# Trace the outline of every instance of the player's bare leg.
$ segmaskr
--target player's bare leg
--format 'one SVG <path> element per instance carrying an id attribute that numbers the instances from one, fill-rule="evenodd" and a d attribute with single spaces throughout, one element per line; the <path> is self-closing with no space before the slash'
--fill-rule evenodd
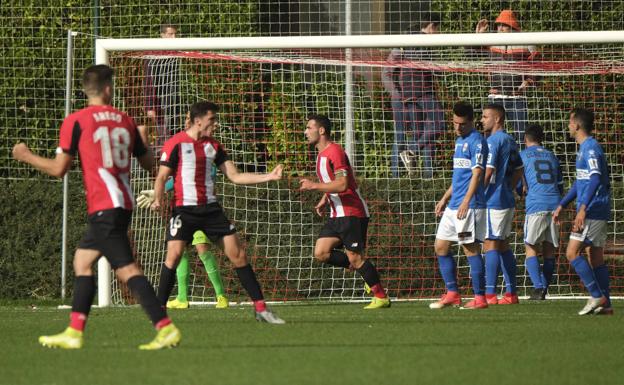
<path id="1" fill-rule="evenodd" d="M 239 239 L 237 234 L 232 234 L 223 237 L 219 240 L 218 244 L 233 265 L 241 284 L 248 294 L 254 303 L 255 315 L 256 319 L 261 322 L 265 322 L 273 324 L 282 324 L 286 323 L 267 308 L 259 282 L 258 282 L 254 271 L 247 259 L 245 249 Z"/>
<path id="2" fill-rule="evenodd" d="M 337 267 L 345 268 L 346 269 L 350 267 L 350 263 L 349 258 L 345 252 L 337 248 L 343 244 L 339 237 L 322 237 L 317 239 L 314 250 L 314 256 L 318 261 Z"/>

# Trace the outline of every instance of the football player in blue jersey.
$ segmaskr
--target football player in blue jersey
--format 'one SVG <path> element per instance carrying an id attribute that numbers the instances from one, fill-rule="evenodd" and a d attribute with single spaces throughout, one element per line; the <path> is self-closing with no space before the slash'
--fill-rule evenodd
<path id="1" fill-rule="evenodd" d="M 480 309 L 488 307 L 485 297 L 484 267 L 480 247 L 485 235 L 485 202 L 483 177 L 487 155 L 487 142 L 474 127 L 474 113 L 472 105 L 460 101 L 453 107 L 453 126 L 457 137 L 453 159 L 453 168 L 452 183 L 435 207 L 436 216 L 441 217 L 436 236 L 435 249 L 441 274 L 444 280 L 447 291 L 440 300 L 429 305 L 431 309 L 439 309 L 449 306 L 458 306 L 461 302 L 457 281 L 455 260 L 450 245 L 455 242 L 461 245 L 468 259 L 475 298 L 467 303 L 463 308 L 472 309 Z"/>
<path id="2" fill-rule="evenodd" d="M 526 253 L 525 266 L 534 288 L 529 297 L 530 300 L 544 300 L 554 272 L 556 262 L 554 252 L 559 243 L 559 227 L 553 220 L 553 212 L 559 204 L 563 190 L 563 184 L 559 161 L 553 153 L 541 146 L 544 136 L 542 127 L 536 124 L 527 127 L 524 137 L 525 143 L 525 149 L 520 154 L 524 168 L 524 177 L 527 189 L 525 204 L 526 213 L 524 225 L 524 240 Z M 538 256 L 541 251 L 543 259 L 543 268 L 540 264 Z"/>
<path id="3" fill-rule="evenodd" d="M 607 223 L 610 218 L 611 210 L 610 200 L 611 194 L 609 172 L 605 155 L 599 143 L 591 136 L 594 126 L 594 114 L 587 109 L 577 108 L 571 112 L 568 126 L 570 135 L 575 139 L 579 146 L 576 158 L 576 181 L 555 211 L 554 218 L 558 223 L 562 209 L 576 198 L 576 216 L 573 223 L 572 230 L 566 252 L 566 256 L 592 297 L 578 313 L 580 315 L 595 314 L 613 314 L 609 294 L 609 273 L 603 257 L 607 234 Z M 589 262 L 580 255 L 584 248 Z"/>
<path id="4" fill-rule="evenodd" d="M 516 259 L 507 241 L 512 229 L 515 201 L 513 187 L 522 177 L 522 167 L 517 142 L 504 130 L 505 110 L 503 106 L 496 104 L 490 104 L 484 107 L 481 121 L 484 131 L 491 132 L 487 139 L 488 151 L 484 181 L 487 212 L 486 213 L 486 235 L 484 244 L 485 258 L 485 296 L 489 305 L 499 304 L 506 305 L 519 303 L 516 287 Z M 506 285 L 506 292 L 503 298 L 497 299 L 496 289 L 499 267 L 502 267 Z"/>

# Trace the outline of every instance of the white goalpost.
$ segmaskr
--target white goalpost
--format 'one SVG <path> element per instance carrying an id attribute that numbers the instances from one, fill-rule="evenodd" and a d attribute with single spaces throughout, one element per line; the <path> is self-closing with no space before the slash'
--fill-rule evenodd
<path id="1" fill-rule="evenodd" d="M 447 124 L 454 101 L 469 100 L 478 112 L 491 98 L 525 103 L 523 124 L 540 123 L 547 134 L 545 146 L 553 150 L 562 162 L 566 186 L 574 174 L 575 143 L 565 134 L 567 112 L 578 103 L 594 110 L 598 118 L 596 132 L 610 160 L 613 194 L 613 220 L 609 228 L 608 257 L 616 291 L 622 292 L 624 285 L 624 263 L 619 252 L 624 244 L 624 192 L 620 183 L 624 177 L 624 119 L 619 103 L 624 104 L 624 31 L 563 32 L 275 37 L 144 39 L 96 39 L 96 64 L 110 64 L 116 69 L 115 105 L 139 121 L 144 120 L 147 60 L 173 58 L 178 72 L 170 78 L 179 92 L 175 99 L 177 114 L 184 113 L 187 105 L 199 100 L 212 100 L 223 107 L 219 136 L 234 162 L 252 171 L 267 169 L 278 163 L 286 163 L 288 178 L 277 184 L 252 187 L 236 187 L 220 179 L 217 196 L 247 242 L 248 250 L 268 299 L 280 301 L 313 299 L 344 301 L 363 300 L 362 282 L 352 272 L 324 267 L 313 261 L 313 243 L 323 220 L 316 218 L 311 210 L 319 195 L 298 193 L 297 177 L 313 175 L 315 154 L 304 143 L 305 116 L 314 112 L 327 114 L 336 126 L 336 140 L 348 150 L 362 189 L 372 211 L 368 253 L 378 267 L 391 297 L 408 300 L 437 297 L 442 285 L 432 248 L 437 222 L 432 210 L 451 180 L 450 150 L 455 139 L 450 129 L 435 135 L 429 156 L 421 152 L 413 165 L 401 164 L 398 154 L 414 147 L 422 129 L 397 122 L 397 100 L 384 83 L 385 69 L 404 68 L 433 74 L 435 90 L 430 90 L 442 107 Z M 166 217 L 136 209 L 131 230 L 138 262 L 155 285 L 165 253 L 164 236 Z M 117 283 L 105 258 L 98 261 L 98 305 L 102 307 L 128 302 L 123 288 Z M 513 76 L 530 76 L 536 83 L 522 94 L 491 96 L 488 92 L 492 73 Z M 560 257 L 550 296 L 564 298 L 584 296 L 584 290 Z M 486 47 L 497 46 L 516 47 L 536 45 L 542 56 L 536 61 L 493 60 Z M 523 271 L 524 251 L 522 238 L 523 206 L 518 204 L 511 242 L 519 263 L 518 287 L 524 290 L 532 286 Z M 194 302 L 210 302 L 213 297 L 200 268 L 192 269 L 189 298 Z M 146 173 L 134 169 L 133 191 L 151 188 L 152 181 Z M 241 290 L 225 264 L 221 264 L 228 293 Z M 417 47 L 422 52 L 397 62 L 388 60 L 392 49 L 407 53 Z M 462 261 L 458 266 L 461 287 L 467 287 L 468 265 Z M 403 121 L 425 121 L 426 109 Z M 426 156 L 430 158 L 432 174 L 425 173 Z M 399 129 L 406 136 L 405 142 L 398 143 Z M 178 131 L 183 127 L 167 127 L 168 132 Z"/>

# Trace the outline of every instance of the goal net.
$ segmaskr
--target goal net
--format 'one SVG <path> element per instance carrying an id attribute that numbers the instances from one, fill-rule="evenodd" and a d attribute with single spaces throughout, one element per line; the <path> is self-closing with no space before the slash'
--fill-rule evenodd
<path id="1" fill-rule="evenodd" d="M 108 61 L 116 71 L 115 105 L 151 127 L 155 147 L 183 127 L 184 116 L 190 104 L 206 99 L 220 105 L 220 127 L 216 134 L 240 170 L 262 173 L 280 163 L 286 167 L 283 181 L 255 186 L 234 186 L 218 174 L 218 196 L 230 219 L 236 224 L 268 300 L 280 301 L 299 300 L 362 300 L 367 296 L 356 272 L 324 266 L 313 259 L 313 246 L 325 219 L 317 217 L 313 209 L 321 194 L 298 192 L 299 177 L 315 177 L 315 149 L 306 145 L 303 132 L 308 114 L 323 113 L 333 121 L 333 139 L 347 149 L 363 194 L 371 209 L 367 255 L 377 266 L 389 296 L 401 299 L 425 299 L 439 296 L 444 290 L 433 248 L 438 221 L 433 208 L 451 182 L 452 160 L 455 137 L 450 122 L 452 105 L 461 99 L 474 105 L 478 122 L 482 107 L 491 102 L 503 104 L 507 111 L 506 130 L 521 142 L 523 129 L 534 122 L 543 126 L 547 137 L 543 145 L 556 153 L 562 164 L 566 191 L 575 176 L 576 143 L 567 134 L 569 110 L 582 105 L 596 113 L 595 134 L 607 154 L 612 179 L 613 209 L 606 252 L 614 296 L 624 292 L 624 264 L 621 253 L 624 242 L 623 160 L 624 52 L 622 43 L 549 44 L 558 33 L 486 34 L 477 39 L 470 35 L 438 35 L 428 40 L 429 36 L 384 36 L 382 41 L 366 37 L 292 38 L 247 39 L 245 48 L 239 48 L 241 39 L 229 39 L 232 50 L 225 46 L 227 39 L 176 39 L 175 43 L 157 39 L 106 41 L 107 51 L 98 61 Z M 137 209 L 132 223 L 132 237 L 138 261 L 151 281 L 156 284 L 165 253 L 164 235 L 168 215 Z M 566 261 L 564 251 L 572 217 L 569 212 L 563 227 L 555 274 L 549 295 L 567 297 L 584 295 L 584 289 Z M 518 294 L 525 295 L 533 287 L 524 268 L 523 199 L 518 200 L 510 243 L 518 259 Z M 214 293 L 199 258 L 191 256 L 190 302 L 214 302 Z M 228 261 L 216 248 L 225 287 L 231 300 L 247 300 Z M 470 292 L 468 264 L 457 249 L 459 283 L 464 293 Z M 135 193 L 152 187 L 152 178 L 136 169 L 132 183 Z M 120 304 L 129 301 L 126 289 L 112 278 L 112 303 Z M 512 40 L 520 35 L 531 35 L 534 41 Z M 267 48 L 277 41 L 286 48 Z"/>

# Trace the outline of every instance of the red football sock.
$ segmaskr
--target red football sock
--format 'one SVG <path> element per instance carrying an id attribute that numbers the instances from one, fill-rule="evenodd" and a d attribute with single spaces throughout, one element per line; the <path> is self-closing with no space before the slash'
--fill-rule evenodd
<path id="1" fill-rule="evenodd" d="M 165 317 L 155 324 L 156 331 L 157 330 L 159 330 L 171 324 L 173 322 L 167 317 Z"/>
<path id="2" fill-rule="evenodd" d="M 379 283 L 371 287 L 371 291 L 373 292 L 375 297 L 380 298 L 386 298 L 386 295 L 385 291 L 381 285 L 381 283 Z"/>
<path id="3" fill-rule="evenodd" d="M 256 313 L 257 312 L 261 312 L 266 310 L 266 304 L 264 300 L 257 300 L 259 301 L 254 301 L 254 305 Z"/>
<path id="4" fill-rule="evenodd" d="M 70 324 L 69 326 L 73 329 L 80 331 L 84 331 L 87 319 L 87 315 L 82 313 L 76 312 L 71 312 L 70 315 Z"/>

